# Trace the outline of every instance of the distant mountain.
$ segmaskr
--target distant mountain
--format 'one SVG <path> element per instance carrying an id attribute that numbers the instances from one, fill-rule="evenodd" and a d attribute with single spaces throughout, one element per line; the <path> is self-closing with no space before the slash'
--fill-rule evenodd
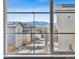
<path id="1" fill-rule="evenodd" d="M 36 22 L 27 22 L 27 23 L 32 25 L 33 26 L 46 26 L 50 23 L 44 22 L 40 22 L 34 21 Z"/>

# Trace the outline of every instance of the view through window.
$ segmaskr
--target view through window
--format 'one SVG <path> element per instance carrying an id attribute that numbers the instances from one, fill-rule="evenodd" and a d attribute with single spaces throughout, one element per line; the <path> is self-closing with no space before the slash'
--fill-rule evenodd
<path id="1" fill-rule="evenodd" d="M 52 55 L 56 53 L 57 54 L 63 54 L 61 53 L 66 54 L 64 53 L 70 54 L 74 54 L 75 50 L 75 2 L 74 0 L 6 0 L 6 11 L 7 11 L 6 13 L 7 17 L 6 22 L 6 26 L 5 43 L 5 55 L 38 55 L 36 54 L 41 55 L 48 55 L 48 54 Z M 52 3 L 50 2 L 52 1 Z"/>

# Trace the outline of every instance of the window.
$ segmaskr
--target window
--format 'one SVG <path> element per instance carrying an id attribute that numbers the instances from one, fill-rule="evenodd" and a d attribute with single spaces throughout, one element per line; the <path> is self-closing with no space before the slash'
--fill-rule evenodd
<path id="1" fill-rule="evenodd" d="M 6 24 L 7 24 L 6 28 L 7 28 L 6 32 L 5 36 L 6 34 L 5 42 L 6 40 L 6 47 L 7 45 L 6 52 L 4 53 L 11 55 L 20 55 L 18 54 L 23 55 L 49 55 L 60 54 L 58 55 L 63 54 L 74 54 L 75 50 L 75 5 L 74 0 L 19 0 L 21 1 L 17 0 L 7 0 L 7 9 L 6 16 L 7 14 Z M 53 1 L 52 2 L 52 3 L 49 2 Z M 15 46 L 15 49 L 12 49 L 14 48 Z M 11 46 L 12 48 L 10 48 Z"/>

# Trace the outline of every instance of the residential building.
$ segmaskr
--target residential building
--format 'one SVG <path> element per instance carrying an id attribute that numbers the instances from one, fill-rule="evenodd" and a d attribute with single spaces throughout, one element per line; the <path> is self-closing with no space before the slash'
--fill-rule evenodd
<path id="1" fill-rule="evenodd" d="M 6 41 L 7 45 L 7 51 L 10 52 L 15 51 L 13 50 L 17 49 L 23 45 L 25 45 L 29 42 L 31 41 L 31 34 L 30 36 L 31 33 L 29 32 L 31 32 L 31 28 L 26 27 L 29 26 L 31 26 L 26 24 L 26 26 L 22 23 L 20 22 L 8 22 L 7 27 L 8 25 L 7 30 L 7 43 Z M 30 33 L 29 35 L 28 33 L 29 33 Z"/>
<path id="2" fill-rule="evenodd" d="M 7 33 L 6 38 L 7 42 L 6 40 L 7 50 L 6 48 L 7 52 L 6 50 L 7 53 L 10 52 L 14 51 L 16 49 L 16 45 L 15 42 L 16 44 L 15 40 L 16 42 L 15 37 L 15 33 L 14 35 L 15 31 L 15 24 L 13 22 L 9 22 L 7 27 L 7 31 L 6 35 Z"/>
<path id="3" fill-rule="evenodd" d="M 56 14 L 57 18 L 57 21 L 58 33 L 64 33 L 62 34 L 58 34 L 58 38 L 59 44 L 58 51 L 70 51 L 69 48 L 71 45 L 72 47 L 71 51 L 72 49 L 74 52 L 75 48 L 75 33 L 74 35 L 75 31 L 75 12 L 74 14 L 75 10 L 75 5 L 73 4 L 60 4 L 56 5 L 56 10 L 54 11 L 58 12 L 60 12 Z M 65 34 L 65 33 L 69 33 L 70 34 Z"/>

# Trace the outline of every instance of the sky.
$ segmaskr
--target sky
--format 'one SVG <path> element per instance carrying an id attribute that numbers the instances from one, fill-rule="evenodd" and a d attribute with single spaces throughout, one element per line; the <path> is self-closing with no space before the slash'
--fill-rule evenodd
<path id="1" fill-rule="evenodd" d="M 50 5 L 50 0 L 7 0 L 7 8 L 8 6 L 7 10 L 10 11 L 49 11 Z M 66 4 L 74 4 L 75 0 L 54 0 L 54 5 L 59 4 L 63 4 L 61 3 Z"/>
<path id="2" fill-rule="evenodd" d="M 49 12 L 50 9 L 50 0 L 7 0 L 7 10 L 8 12 L 17 12 L 18 11 L 18 12 L 21 11 L 22 12 L 26 11 L 26 12 Z M 30 15 L 24 15 L 23 14 L 22 15 L 20 14 L 20 15 L 19 14 L 14 14 L 14 15 L 8 14 L 8 17 L 7 17 L 8 18 L 8 21 L 21 21 L 21 22 L 25 22 L 26 21 L 26 22 L 31 22 L 33 20 L 32 18 L 33 18 L 33 15 L 30 14 Z M 54 0 L 54 6 L 56 6 L 56 4 L 74 4 L 75 3 L 75 0 Z M 36 21 L 45 21 L 45 22 L 49 22 L 49 15 L 43 15 L 44 14 L 36 15 L 36 18 L 35 19 L 36 19 Z M 56 15 L 54 15 L 54 17 L 56 19 Z M 18 19 L 20 19 L 18 20 Z M 40 16 L 40 17 L 39 17 Z M 32 19 L 32 20 L 31 19 Z M 27 21 L 26 20 L 27 20 Z M 56 22 L 56 21 L 55 22 Z"/>

